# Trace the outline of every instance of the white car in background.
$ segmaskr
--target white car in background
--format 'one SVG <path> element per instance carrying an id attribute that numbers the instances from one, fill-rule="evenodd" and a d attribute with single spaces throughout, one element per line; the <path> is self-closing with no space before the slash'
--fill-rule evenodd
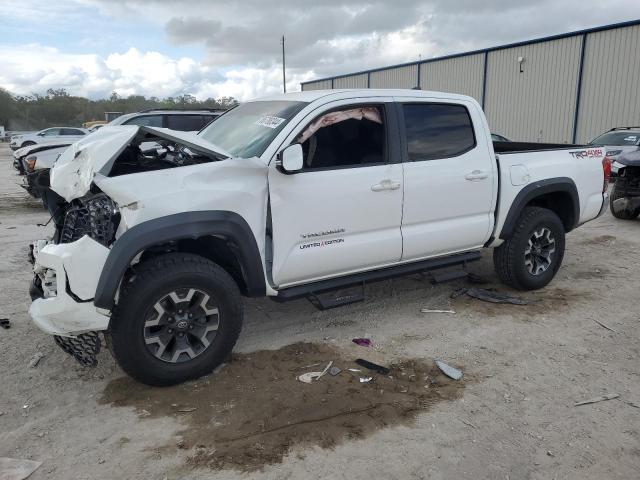
<path id="1" fill-rule="evenodd" d="M 39 132 L 13 136 L 10 143 L 10 148 L 14 150 L 21 148 L 38 144 L 45 144 L 54 143 L 62 141 L 68 141 L 72 143 L 85 137 L 89 133 L 88 129 L 72 127 L 53 127 L 39 131 Z"/>

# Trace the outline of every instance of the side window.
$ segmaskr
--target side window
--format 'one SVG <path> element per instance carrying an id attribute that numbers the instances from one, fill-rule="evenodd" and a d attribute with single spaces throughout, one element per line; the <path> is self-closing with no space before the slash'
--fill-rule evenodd
<path id="1" fill-rule="evenodd" d="M 48 129 L 43 132 L 43 136 L 55 136 L 60 135 L 60 129 L 58 128 L 52 128 Z"/>
<path id="2" fill-rule="evenodd" d="M 61 135 L 68 135 L 79 136 L 84 135 L 84 132 L 80 130 L 76 129 L 68 128 L 65 128 L 61 129 Z"/>
<path id="3" fill-rule="evenodd" d="M 304 154 L 304 170 L 335 168 L 375 164 L 386 162 L 385 141 L 386 137 L 384 117 L 384 110 L 382 106 L 351 106 L 324 114 L 317 118 L 306 127 L 295 141 L 302 145 Z"/>
<path id="4" fill-rule="evenodd" d="M 159 127 L 163 127 L 163 119 L 161 115 L 147 115 L 145 116 L 136 117 L 130 120 L 125 122 L 124 125 L 133 125 L 144 126 Z"/>
<path id="5" fill-rule="evenodd" d="M 167 115 L 167 127 L 174 130 L 185 131 L 199 131 L 210 121 L 210 117 L 199 115 Z"/>
<path id="6" fill-rule="evenodd" d="M 469 151 L 476 145 L 473 127 L 468 110 L 463 105 L 443 104 L 428 104 L 407 104 L 403 106 L 408 156 L 409 161 L 418 161 L 439 159 L 457 156 Z"/>

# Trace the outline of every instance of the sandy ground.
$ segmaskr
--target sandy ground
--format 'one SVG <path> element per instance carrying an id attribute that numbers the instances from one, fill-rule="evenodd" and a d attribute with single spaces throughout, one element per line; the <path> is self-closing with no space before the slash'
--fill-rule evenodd
<path id="1" fill-rule="evenodd" d="M 0 143 L 0 315 L 12 321 L 12 329 L 0 331 L 0 457 L 26 458 L 43 462 L 30 479 L 88 479 L 381 478 L 488 479 L 637 478 L 640 467 L 640 391 L 638 286 L 640 282 L 640 221 L 619 221 L 608 214 L 568 235 L 565 263 L 549 288 L 521 296 L 538 302 L 527 306 L 491 305 L 466 297 L 450 299 L 450 292 L 467 284 L 463 281 L 432 286 L 427 278 L 418 275 L 367 286 L 367 301 L 331 311 L 318 312 L 305 300 L 280 305 L 265 299 L 247 301 L 245 326 L 232 361 L 218 373 L 173 389 L 153 389 L 135 384 L 122 374 L 106 350 L 101 353 L 97 369 L 82 369 L 29 321 L 27 243 L 51 232 L 35 224 L 48 220 L 45 212 L 19 188 L 8 147 Z M 310 386 L 294 380 L 307 360 L 334 361 L 346 370 L 357 356 L 394 366 L 389 376 L 374 376 L 373 382 L 361 385 L 356 375 L 329 376 Z M 436 357 L 462 369 L 466 375 L 456 383 L 438 374 L 431 361 Z M 493 272 L 490 252 L 469 270 L 490 280 L 487 286 L 500 288 Z M 577 407 L 573 403 L 608 393 L 620 394 L 618 399 Z M 379 395 L 387 403 L 374 415 L 362 416 Z M 355 347 L 350 339 L 365 336 L 372 338 L 375 348 Z M 420 308 L 453 308 L 456 314 L 425 314 Z M 27 366 L 36 352 L 46 355 L 34 369 Z M 402 378 L 412 367 L 417 383 Z"/>

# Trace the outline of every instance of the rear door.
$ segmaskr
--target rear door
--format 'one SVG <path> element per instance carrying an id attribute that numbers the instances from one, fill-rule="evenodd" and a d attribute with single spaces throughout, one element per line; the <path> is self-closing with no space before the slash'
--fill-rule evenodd
<path id="1" fill-rule="evenodd" d="M 448 101 L 423 99 L 409 102 L 398 98 L 398 105 L 402 134 L 405 186 L 402 227 L 403 245 L 403 260 L 414 260 L 472 249 L 480 247 L 488 240 L 493 224 L 494 197 L 497 192 L 495 162 L 488 147 L 490 141 L 481 112 L 473 103 L 462 100 Z"/>
<path id="2" fill-rule="evenodd" d="M 351 273 L 396 263 L 401 259 L 402 243 L 400 229 L 402 210 L 402 165 L 400 161 L 397 124 L 390 97 L 372 101 L 336 101 L 312 113 L 303 121 L 284 144 L 301 143 L 305 154 L 303 171 L 292 174 L 285 174 L 278 170 L 273 159 L 269 169 L 269 181 L 273 252 L 272 277 L 277 286 L 282 287 Z M 323 125 L 310 134 L 315 127 Z M 333 123 L 338 118 L 346 119 Z"/>

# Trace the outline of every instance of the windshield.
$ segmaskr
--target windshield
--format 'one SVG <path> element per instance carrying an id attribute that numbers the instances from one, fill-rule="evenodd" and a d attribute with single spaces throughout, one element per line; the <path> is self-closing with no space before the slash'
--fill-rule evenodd
<path id="1" fill-rule="evenodd" d="M 285 126 L 292 117 L 308 104 L 304 102 L 288 101 L 257 101 L 243 104 L 235 108 L 221 116 L 198 134 L 206 140 L 222 148 L 236 157 L 248 158 L 261 155 L 270 143 Z"/>
<path id="2" fill-rule="evenodd" d="M 627 145 L 630 146 L 637 145 L 640 138 L 640 132 L 617 131 L 615 132 L 608 132 L 599 136 L 590 143 L 596 145 L 602 145 L 606 146 L 610 145 L 617 146 L 623 146 Z"/>

